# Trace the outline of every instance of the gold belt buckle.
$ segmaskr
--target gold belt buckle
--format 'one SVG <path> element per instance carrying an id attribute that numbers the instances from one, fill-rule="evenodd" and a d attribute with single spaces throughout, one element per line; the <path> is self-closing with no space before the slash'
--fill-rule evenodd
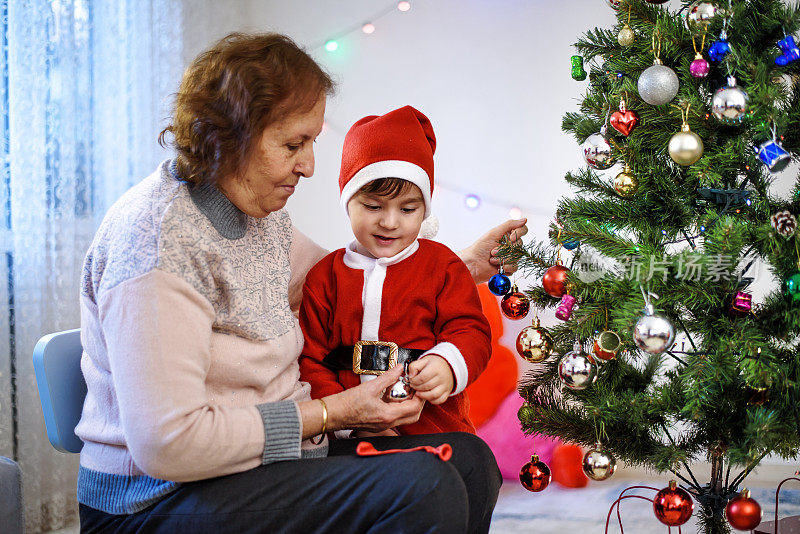
<path id="1" fill-rule="evenodd" d="M 398 346 L 395 342 L 379 341 L 368 341 L 360 340 L 354 344 L 353 361 L 353 371 L 357 374 L 379 375 L 385 372 L 380 370 L 362 369 L 361 365 L 362 347 L 371 345 L 376 346 L 386 346 L 390 348 L 389 365 L 390 368 L 396 366 L 398 359 Z"/>

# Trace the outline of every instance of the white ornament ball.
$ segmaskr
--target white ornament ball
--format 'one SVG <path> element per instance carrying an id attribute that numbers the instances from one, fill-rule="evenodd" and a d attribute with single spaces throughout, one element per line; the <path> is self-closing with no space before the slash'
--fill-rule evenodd
<path id="1" fill-rule="evenodd" d="M 735 124 L 740 122 L 744 117 L 748 111 L 749 95 L 737 85 L 735 85 L 735 79 L 726 86 L 719 89 L 715 92 L 712 98 L 712 112 L 715 117 L 722 122 L 728 124 Z"/>
<path id="2" fill-rule="evenodd" d="M 589 136 L 582 145 L 582 149 L 585 161 L 589 165 L 593 168 L 602 170 L 610 168 L 614 164 L 614 160 L 612 152 L 612 148 L 606 136 L 601 133 L 596 133 Z"/>
<path id="3" fill-rule="evenodd" d="M 655 64 L 643 71 L 639 77 L 637 84 L 639 93 L 642 99 L 649 104 L 654 105 L 662 105 L 667 103 L 674 99 L 678 92 L 679 86 L 679 81 L 677 75 L 671 68 L 661 64 Z"/>
<path id="4" fill-rule="evenodd" d="M 638 320 L 634 328 L 633 335 L 634 340 L 638 348 L 650 354 L 660 354 L 666 351 L 673 345 L 675 338 L 675 330 L 671 323 L 663 316 L 659 314 L 651 313 L 653 314 L 646 314 Z"/>
<path id="5" fill-rule="evenodd" d="M 702 139 L 696 134 L 688 130 L 676 133 L 672 136 L 668 145 L 668 151 L 671 158 L 678 164 L 682 166 L 688 166 L 693 164 L 701 158 L 704 151 L 704 147 Z"/>

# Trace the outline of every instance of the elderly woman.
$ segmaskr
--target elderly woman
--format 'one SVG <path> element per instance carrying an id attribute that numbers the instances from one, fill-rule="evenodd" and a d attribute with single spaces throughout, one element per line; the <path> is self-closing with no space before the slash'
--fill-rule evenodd
<path id="1" fill-rule="evenodd" d="M 449 463 L 423 452 L 359 458 L 351 440 L 327 442 L 326 433 L 348 427 L 376 432 L 417 420 L 423 401 L 384 402 L 383 393 L 401 375 L 399 367 L 361 386 L 318 400 L 311 400 L 308 384 L 299 381 L 298 360 L 304 339 L 295 317 L 306 272 L 326 252 L 294 228 L 283 208 L 301 179 L 314 173 L 313 143 L 322 129 L 326 98 L 334 89 L 331 80 L 313 60 L 285 36 L 233 34 L 197 58 L 184 75 L 170 127 L 177 155 L 115 202 L 104 219 L 86 256 L 81 296 L 82 369 L 89 388 L 77 434 L 86 443 L 81 453 L 78 487 L 82 532 L 473 532 L 487 532 L 501 479 L 491 451 L 477 437 L 463 433 L 369 440 L 379 449 L 450 443 L 455 451 Z M 488 233 L 462 255 L 479 282 L 494 271 L 491 251 L 503 233 L 525 233 L 524 221 L 510 222 Z"/>

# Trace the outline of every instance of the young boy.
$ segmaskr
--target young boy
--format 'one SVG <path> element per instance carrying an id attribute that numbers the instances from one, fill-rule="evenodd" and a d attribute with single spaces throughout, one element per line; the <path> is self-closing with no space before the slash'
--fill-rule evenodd
<path id="1" fill-rule="evenodd" d="M 486 368 L 491 352 L 490 327 L 482 312 L 475 283 L 463 262 L 444 245 L 418 237 L 423 220 L 430 215 L 433 184 L 433 156 L 437 142 L 428 117 L 409 105 L 381 116 L 368 116 L 356 122 L 345 136 L 340 177 L 341 202 L 348 215 L 356 241 L 322 259 L 306 276 L 299 319 L 306 339 L 300 363 L 301 379 L 311 384 L 313 398 L 322 398 L 370 379 L 396 364 L 410 360 L 408 377 L 416 395 L 427 401 L 418 422 L 381 433 L 388 435 L 457 431 L 476 432 L 468 416 L 469 402 L 463 390 Z"/>

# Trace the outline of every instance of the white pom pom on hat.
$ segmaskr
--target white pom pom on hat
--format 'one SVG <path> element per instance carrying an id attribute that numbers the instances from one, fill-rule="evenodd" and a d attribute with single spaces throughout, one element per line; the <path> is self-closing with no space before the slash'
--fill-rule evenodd
<path id="1" fill-rule="evenodd" d="M 424 219 L 421 226 L 419 234 L 420 238 L 428 239 L 432 239 L 438 234 L 439 226 L 439 221 L 436 215 L 432 214 Z"/>

